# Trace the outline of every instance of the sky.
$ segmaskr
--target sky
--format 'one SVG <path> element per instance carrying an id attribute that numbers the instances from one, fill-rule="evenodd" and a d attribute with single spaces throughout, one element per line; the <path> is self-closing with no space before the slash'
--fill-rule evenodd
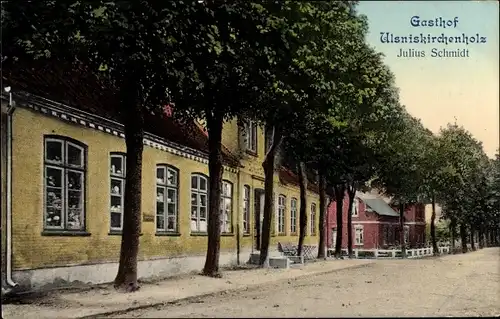
<path id="1" fill-rule="evenodd" d="M 436 133 L 448 123 L 455 123 L 462 125 L 473 134 L 475 138 L 482 142 L 485 152 L 492 158 L 499 147 L 500 130 L 499 125 L 499 9 L 498 1 L 361 1 L 358 7 L 359 12 L 368 17 L 370 31 L 367 41 L 380 52 L 385 53 L 385 61 L 396 76 L 396 84 L 400 90 L 400 100 L 412 115 L 421 119 L 425 126 Z M 426 34 L 452 36 L 465 35 L 486 37 L 486 43 L 459 44 L 455 43 L 446 45 L 442 43 L 428 44 L 381 43 L 381 32 L 388 32 L 398 36 Z M 412 26 L 410 22 L 413 16 L 418 16 L 420 20 L 434 20 L 440 17 L 445 20 L 459 19 L 456 26 L 445 27 Z M 468 57 L 431 57 L 433 47 L 438 50 L 468 49 Z M 398 57 L 400 50 L 425 51 L 425 57 Z"/>

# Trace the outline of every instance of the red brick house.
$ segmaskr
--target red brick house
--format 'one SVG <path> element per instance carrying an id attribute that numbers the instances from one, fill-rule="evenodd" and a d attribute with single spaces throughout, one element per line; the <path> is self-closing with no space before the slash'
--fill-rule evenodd
<path id="1" fill-rule="evenodd" d="M 352 224 L 353 248 L 366 249 L 387 249 L 393 246 L 399 245 L 399 238 L 400 231 L 399 214 L 396 207 L 392 207 L 388 204 L 389 200 L 378 195 L 360 192 L 356 192 L 352 213 Z M 422 246 L 425 242 L 425 208 L 423 204 L 408 205 L 405 210 L 405 220 L 404 224 L 406 241 L 410 248 Z M 328 248 L 334 248 L 335 244 L 337 228 L 336 215 L 336 201 L 331 201 L 328 207 L 327 228 L 327 242 Z M 348 197 L 346 193 L 343 205 L 342 249 L 347 249 L 348 236 L 347 231 Z"/>

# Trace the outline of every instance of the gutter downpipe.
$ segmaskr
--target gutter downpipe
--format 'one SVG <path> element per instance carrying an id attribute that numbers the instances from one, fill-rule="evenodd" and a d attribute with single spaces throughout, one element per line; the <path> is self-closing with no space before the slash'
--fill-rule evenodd
<path id="1" fill-rule="evenodd" d="M 7 285 L 11 287 L 7 289 L 7 293 L 11 291 L 11 288 L 17 287 L 19 285 L 12 279 L 12 118 L 15 108 L 12 98 L 12 94 L 13 93 L 9 92 L 9 101 L 7 113 L 7 196 L 6 200 L 7 212 L 6 230 L 7 234 L 6 239 L 6 257 L 7 261 L 6 266 L 6 281 Z"/>

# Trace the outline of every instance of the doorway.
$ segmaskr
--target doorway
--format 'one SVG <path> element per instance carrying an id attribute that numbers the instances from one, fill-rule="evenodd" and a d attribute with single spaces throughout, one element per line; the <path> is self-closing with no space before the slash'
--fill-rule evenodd
<path id="1" fill-rule="evenodd" d="M 255 220 L 254 225 L 255 225 L 254 234 L 254 244 L 256 250 L 260 250 L 261 244 L 261 239 L 263 219 L 264 203 L 264 189 L 254 189 L 254 216 Z"/>
<path id="2" fill-rule="evenodd" d="M 336 245 L 337 232 L 336 228 L 332 228 L 331 231 L 331 248 L 335 249 Z"/>

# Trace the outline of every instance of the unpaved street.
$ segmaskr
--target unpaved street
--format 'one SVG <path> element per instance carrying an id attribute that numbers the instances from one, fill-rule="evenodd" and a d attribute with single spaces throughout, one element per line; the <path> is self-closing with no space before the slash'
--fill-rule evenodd
<path id="1" fill-rule="evenodd" d="M 500 316 L 500 248 L 488 248 L 474 253 L 416 260 L 380 260 L 368 267 L 347 269 L 328 274 L 271 285 L 236 293 L 222 294 L 193 301 L 130 312 L 114 317 L 137 317 L 142 318 L 159 317 L 285 317 L 380 316 Z"/>

